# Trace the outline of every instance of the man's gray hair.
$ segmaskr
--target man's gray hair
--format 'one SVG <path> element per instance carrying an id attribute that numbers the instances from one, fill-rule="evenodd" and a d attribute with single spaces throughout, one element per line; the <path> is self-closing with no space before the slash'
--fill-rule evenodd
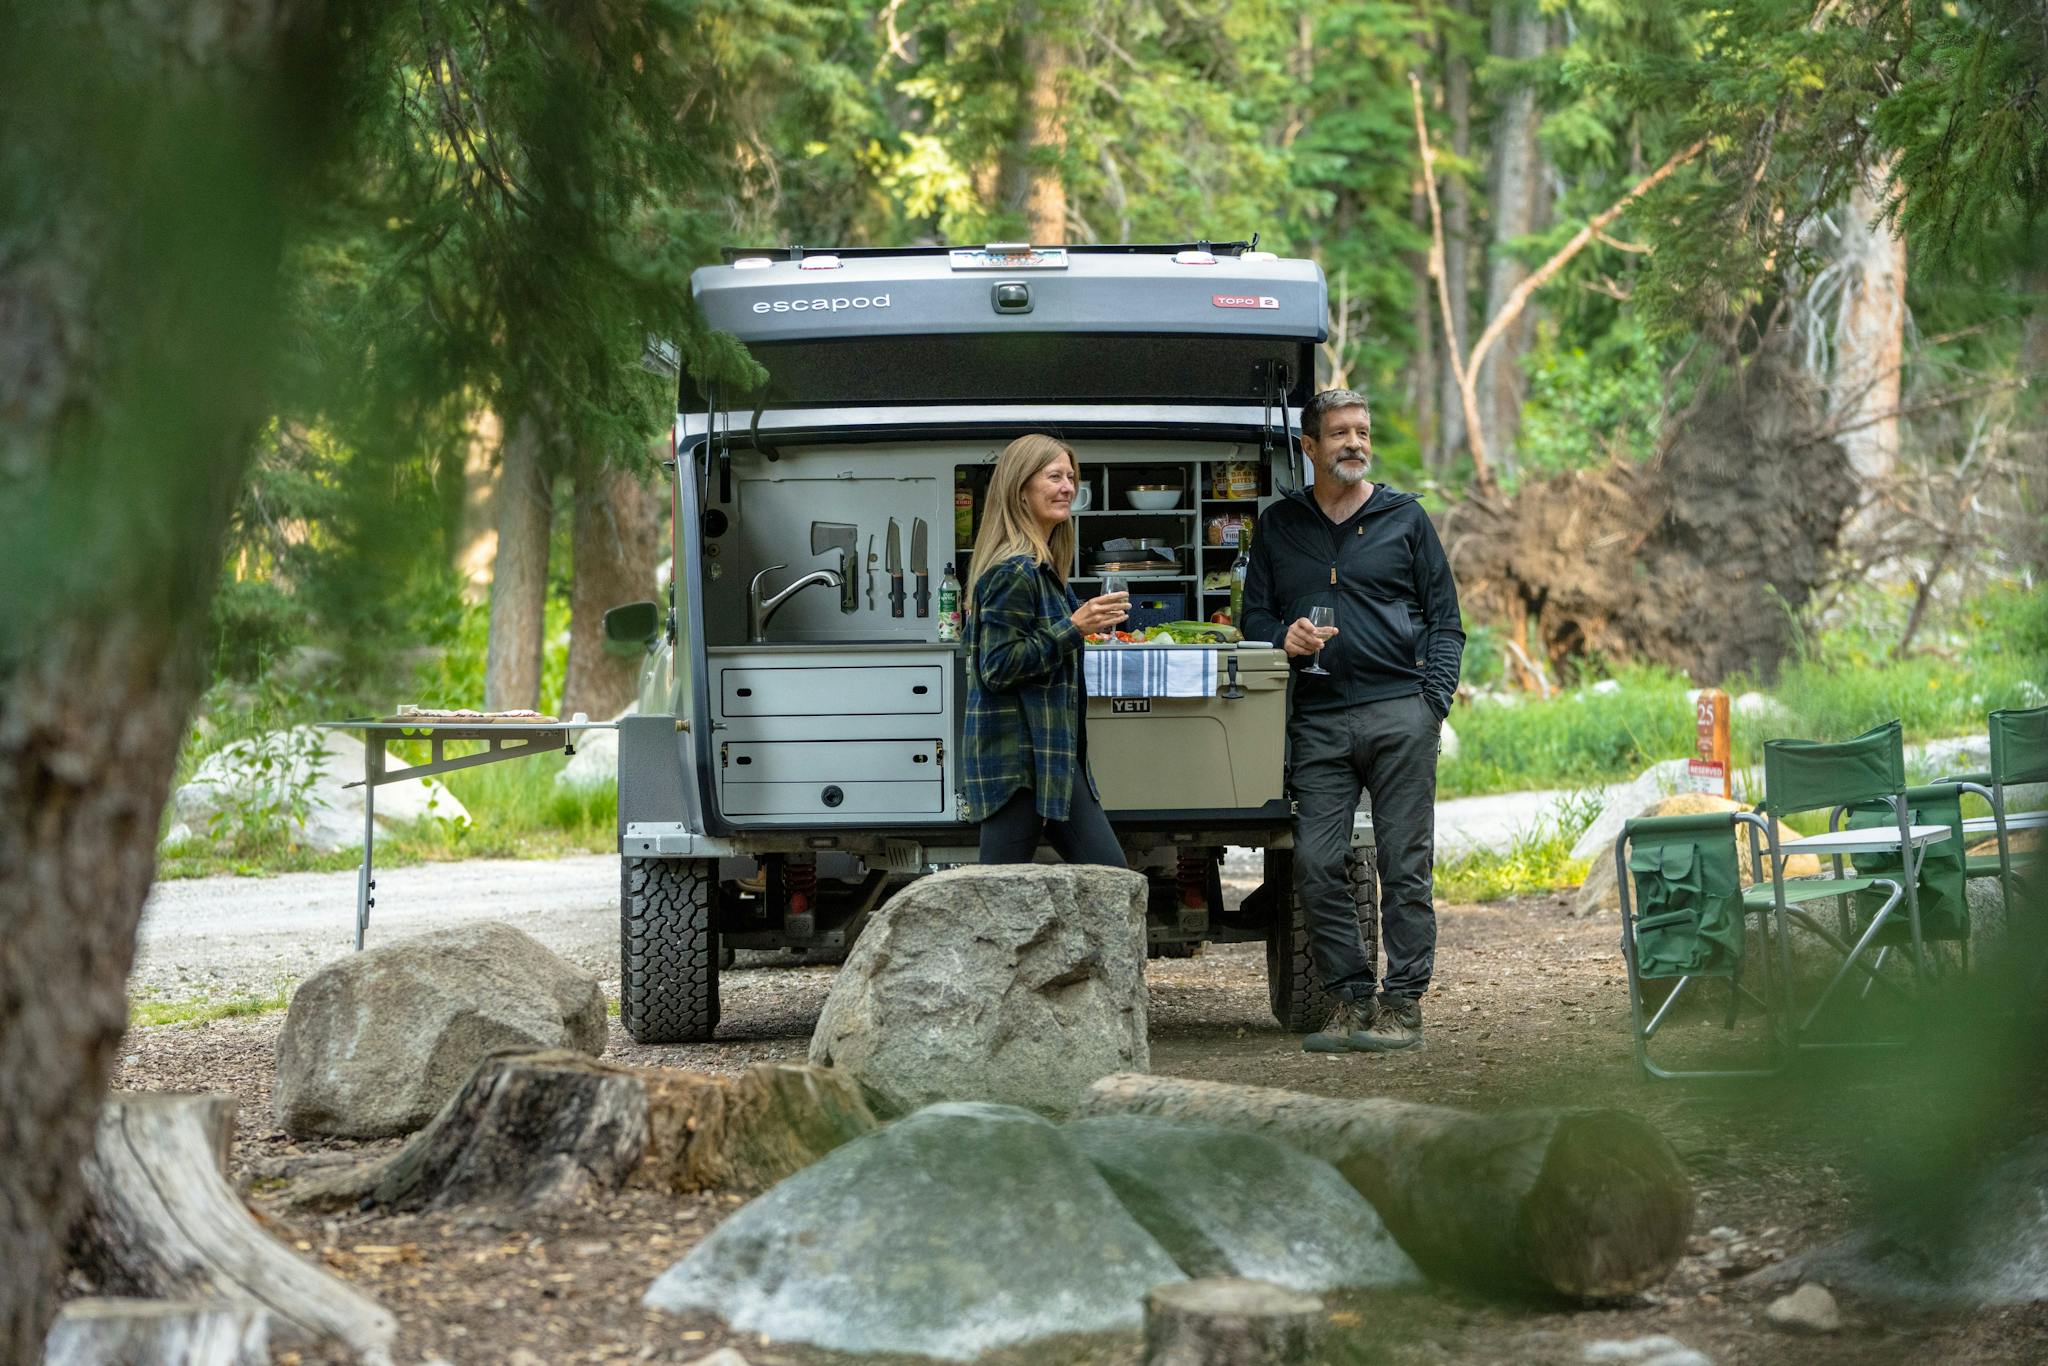
<path id="1" fill-rule="evenodd" d="M 1301 416 L 1301 427 L 1303 434 L 1320 440 L 1323 416 L 1333 411 L 1356 406 L 1370 414 L 1370 405 L 1363 394 L 1348 388 L 1333 388 L 1318 392 L 1304 405 Z"/>

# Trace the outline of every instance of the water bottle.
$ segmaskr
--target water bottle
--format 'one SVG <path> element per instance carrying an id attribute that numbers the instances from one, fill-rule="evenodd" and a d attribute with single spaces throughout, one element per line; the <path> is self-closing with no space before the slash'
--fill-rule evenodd
<path id="1" fill-rule="evenodd" d="M 945 572 L 938 589 L 937 620 L 937 639 L 943 642 L 958 641 L 961 632 L 960 585 L 955 575 L 955 566 L 950 563 L 945 566 Z"/>

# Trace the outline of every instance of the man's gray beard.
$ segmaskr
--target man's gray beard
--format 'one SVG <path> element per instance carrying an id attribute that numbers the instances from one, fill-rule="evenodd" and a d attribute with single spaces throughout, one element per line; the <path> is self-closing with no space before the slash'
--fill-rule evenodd
<path id="1" fill-rule="evenodd" d="M 1331 466 L 1331 475 L 1337 482 L 1348 485 L 1356 485 L 1365 481 L 1370 471 L 1370 460 L 1359 460 L 1355 462 L 1347 460 L 1340 460 Z"/>

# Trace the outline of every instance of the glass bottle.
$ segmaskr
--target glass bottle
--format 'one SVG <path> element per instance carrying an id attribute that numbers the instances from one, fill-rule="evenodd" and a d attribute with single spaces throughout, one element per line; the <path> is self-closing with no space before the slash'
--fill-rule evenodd
<path id="1" fill-rule="evenodd" d="M 961 629 L 960 595 L 961 587 L 956 577 L 954 564 L 948 562 L 938 590 L 937 639 L 943 642 L 957 641 L 960 637 Z"/>

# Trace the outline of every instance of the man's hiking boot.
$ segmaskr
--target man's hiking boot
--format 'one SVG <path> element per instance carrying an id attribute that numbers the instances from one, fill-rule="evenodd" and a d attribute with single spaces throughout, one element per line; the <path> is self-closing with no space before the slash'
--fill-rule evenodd
<path id="1" fill-rule="evenodd" d="M 1303 1042 L 1303 1051 L 1329 1053 L 1359 1050 L 1369 1046 L 1362 1042 L 1367 1036 L 1376 1009 L 1370 997 L 1361 1002 L 1344 996 L 1338 1002 L 1322 1029 L 1306 1036 Z"/>
<path id="2" fill-rule="evenodd" d="M 1419 1048 L 1423 1046 L 1422 1020 L 1419 999 L 1383 996 L 1376 999 L 1365 1031 L 1353 1035 L 1350 1047 L 1361 1051 L 1382 1052 Z"/>

